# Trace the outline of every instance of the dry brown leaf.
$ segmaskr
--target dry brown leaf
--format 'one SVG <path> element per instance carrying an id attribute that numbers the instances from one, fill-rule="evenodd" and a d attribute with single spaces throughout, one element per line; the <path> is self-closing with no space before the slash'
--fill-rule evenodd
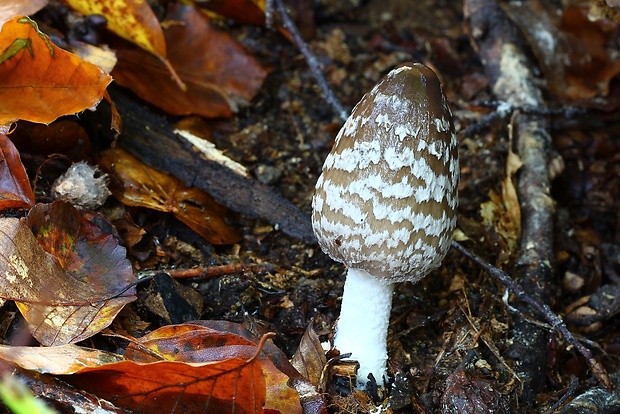
<path id="1" fill-rule="evenodd" d="M 191 324 L 174 325 L 163 327 L 141 338 L 134 344 L 130 344 L 125 354 L 126 358 L 140 362 L 153 361 L 158 359 L 187 362 L 204 362 L 219 361 L 234 357 L 246 359 L 250 358 L 256 351 L 258 343 L 251 339 L 245 338 L 237 333 L 228 331 L 222 331 L 204 326 Z M 288 385 L 290 377 L 279 370 L 271 359 L 260 357 L 259 362 L 265 375 L 266 393 L 265 408 L 276 410 L 283 413 L 292 414 L 301 414 L 301 407 L 298 393 Z M 272 357 L 274 353 L 268 353 L 268 357 Z"/>
<path id="2" fill-rule="evenodd" d="M 323 371 L 327 363 L 325 352 L 322 347 L 318 336 L 310 323 L 301 340 L 300 344 L 291 361 L 291 363 L 299 372 L 303 376 L 311 382 L 315 386 L 319 386 Z"/>
<path id="3" fill-rule="evenodd" d="M 100 161 L 101 167 L 107 170 L 119 180 L 120 186 L 112 188 L 113 194 L 123 203 L 129 205 L 149 208 L 160 211 L 173 213 L 176 217 L 210 242 L 216 244 L 230 244 L 240 240 L 240 235 L 223 220 L 228 210 L 218 204 L 207 194 L 195 188 L 186 187 L 177 179 L 147 166 L 124 150 L 117 148 L 104 152 Z"/>
<path id="4" fill-rule="evenodd" d="M 73 207 L 64 203 L 56 202 L 49 205 L 37 205 L 32 208 L 26 220 L 10 218 L 0 219 L 0 297 L 15 300 L 20 311 L 24 316 L 34 337 L 44 345 L 59 345 L 86 339 L 108 326 L 125 304 L 135 300 L 135 288 L 131 284 L 135 281 L 130 264 L 125 258 L 125 251 L 110 235 L 102 233 L 97 227 L 81 218 Z"/>
<path id="5" fill-rule="evenodd" d="M 195 8 L 180 3 L 172 3 L 166 20 L 175 23 L 168 25 L 165 31 L 169 61 L 187 87 L 187 91 L 182 93 L 161 62 L 153 56 L 144 53 L 140 50 L 127 47 L 117 48 L 118 62 L 113 73 L 116 81 L 120 84 L 130 88 L 141 97 L 171 114 L 180 115 L 196 114 L 207 117 L 229 116 L 251 100 L 259 90 L 266 75 L 265 70 L 236 42 L 227 34 L 216 29 L 205 15 Z"/>
<path id="6" fill-rule="evenodd" d="M 58 346 L 46 347 L 12 346 L 0 345 L 0 359 L 11 363 L 26 369 L 44 374 L 65 375 L 76 373 L 87 367 L 98 367 L 105 364 L 121 361 L 123 357 L 119 355 L 103 351 L 86 348 L 71 344 Z"/>

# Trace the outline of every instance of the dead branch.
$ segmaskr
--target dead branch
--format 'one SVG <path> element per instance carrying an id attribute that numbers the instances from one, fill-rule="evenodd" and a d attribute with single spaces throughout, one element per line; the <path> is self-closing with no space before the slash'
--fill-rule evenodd
<path id="1" fill-rule="evenodd" d="M 551 140 L 547 118 L 537 114 L 514 111 L 511 122 L 512 130 L 518 153 L 523 164 L 518 179 L 518 189 L 522 218 L 522 232 L 519 254 L 515 262 L 520 283 L 528 294 L 539 303 L 544 299 L 553 303 L 552 277 L 554 270 L 553 234 L 554 204 L 550 194 L 551 185 L 548 168 Z M 535 76 L 531 69 L 534 65 L 527 56 L 520 33 L 495 0 L 465 0 L 464 12 L 469 26 L 470 40 L 478 52 L 490 82 L 495 97 L 513 106 L 541 107 L 545 105 Z M 523 402 L 527 405 L 535 403 L 536 396 L 545 384 L 546 364 L 545 350 L 548 333 L 543 329 L 527 322 L 523 317 L 515 316 L 514 345 L 509 353 L 522 363 L 516 368 L 524 384 Z M 568 332 L 560 319 L 560 324 L 552 323 L 554 327 Z M 589 363 L 593 363 L 591 358 L 586 357 Z M 599 379 L 604 383 L 604 375 Z"/>
<path id="2" fill-rule="evenodd" d="M 184 185 L 198 188 L 210 194 L 215 200 L 233 210 L 249 217 L 260 218 L 269 222 L 275 227 L 292 236 L 307 241 L 315 240 L 308 215 L 302 212 L 289 201 L 260 182 L 237 174 L 222 164 L 197 156 L 190 143 L 184 142 L 175 132 L 168 120 L 150 110 L 145 106 L 134 101 L 123 92 L 116 90 L 111 90 L 116 106 L 123 112 L 124 126 L 119 142 L 123 147 L 146 164 L 170 174 L 182 181 Z M 102 135 L 108 132 L 101 130 Z"/>

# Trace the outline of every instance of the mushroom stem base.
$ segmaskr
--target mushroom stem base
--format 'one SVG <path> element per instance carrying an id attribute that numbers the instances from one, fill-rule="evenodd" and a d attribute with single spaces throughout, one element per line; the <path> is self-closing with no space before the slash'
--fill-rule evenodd
<path id="1" fill-rule="evenodd" d="M 372 373 L 378 384 L 383 386 L 386 373 L 387 356 L 387 335 L 394 285 L 378 279 L 363 270 L 349 268 L 345 283 L 340 317 L 337 326 L 334 342 L 335 347 L 342 353 L 351 353 L 350 359 L 358 361 L 360 365 L 357 375 L 357 388 L 365 388 L 368 375 Z"/>

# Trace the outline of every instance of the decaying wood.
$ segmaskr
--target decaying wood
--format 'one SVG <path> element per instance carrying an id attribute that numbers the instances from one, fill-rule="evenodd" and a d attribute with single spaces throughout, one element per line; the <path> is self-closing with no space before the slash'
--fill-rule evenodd
<path id="1" fill-rule="evenodd" d="M 225 166 L 213 161 L 204 159 L 193 149 L 191 144 L 181 139 L 175 134 L 172 125 L 163 117 L 156 114 L 143 105 L 137 103 L 123 93 L 111 93 L 115 104 L 123 114 L 123 130 L 119 139 L 120 144 L 147 165 L 172 175 L 182 181 L 184 185 L 198 188 L 208 193 L 218 202 L 237 212 L 252 218 L 259 218 L 265 220 L 289 235 L 307 241 L 313 241 L 314 239 L 309 217 L 286 199 L 258 181 L 237 174 Z"/>
<path id="2" fill-rule="evenodd" d="M 515 264 L 520 283 L 526 292 L 538 301 L 553 302 L 555 293 L 552 289 L 553 273 L 553 236 L 554 204 L 550 194 L 551 183 L 548 168 L 551 144 L 548 121 L 544 116 L 516 111 L 512 116 L 511 125 L 518 154 L 523 164 L 518 177 L 518 191 L 522 216 L 522 233 L 519 253 Z M 468 21 L 470 38 L 483 63 L 494 94 L 497 98 L 515 107 L 541 107 L 545 106 L 537 80 L 532 70 L 534 63 L 527 57 L 520 33 L 495 0 L 465 0 L 465 15 Z M 523 391 L 520 404 L 529 405 L 534 404 L 538 393 L 546 382 L 546 347 L 548 340 L 548 332 L 532 324 L 519 314 L 515 318 L 514 343 L 508 353 L 510 357 L 521 362 L 514 368 L 523 382 Z M 518 310 L 527 311 L 521 305 Z"/>

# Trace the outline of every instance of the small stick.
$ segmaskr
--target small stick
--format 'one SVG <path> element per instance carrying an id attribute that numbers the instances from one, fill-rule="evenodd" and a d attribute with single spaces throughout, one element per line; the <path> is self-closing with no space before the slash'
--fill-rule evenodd
<path id="1" fill-rule="evenodd" d="M 274 270 L 273 266 L 268 264 L 248 264 L 239 263 L 235 264 L 229 264 L 205 267 L 199 267 L 187 269 L 164 269 L 156 271 L 150 271 L 142 272 L 141 278 L 152 273 L 158 273 L 163 272 L 176 279 L 185 278 L 212 278 L 239 273 L 254 273 L 259 275 L 275 271 Z"/>
<path id="2" fill-rule="evenodd" d="M 588 364 L 594 375 L 602 385 L 611 391 L 611 385 L 607 374 L 604 368 L 592 355 L 591 351 L 575 338 L 566 326 L 562 319 L 551 310 L 548 305 L 538 301 L 526 293 L 520 285 L 516 282 L 504 271 L 491 265 L 478 256 L 464 247 L 456 241 L 452 241 L 452 247 L 459 252 L 474 262 L 493 277 L 497 279 L 512 293 L 518 298 L 540 312 L 544 318 L 553 328 L 557 329 L 564 338 L 586 359 Z"/>
<path id="3" fill-rule="evenodd" d="M 282 0 L 273 0 L 276 4 L 277 9 L 282 21 L 284 27 L 292 36 L 294 41 L 304 57 L 323 94 L 327 101 L 332 107 L 343 121 L 348 118 L 349 113 L 342 105 L 331 89 L 319 66 L 318 60 L 310 50 L 300 34 L 298 30 L 287 11 Z"/>

